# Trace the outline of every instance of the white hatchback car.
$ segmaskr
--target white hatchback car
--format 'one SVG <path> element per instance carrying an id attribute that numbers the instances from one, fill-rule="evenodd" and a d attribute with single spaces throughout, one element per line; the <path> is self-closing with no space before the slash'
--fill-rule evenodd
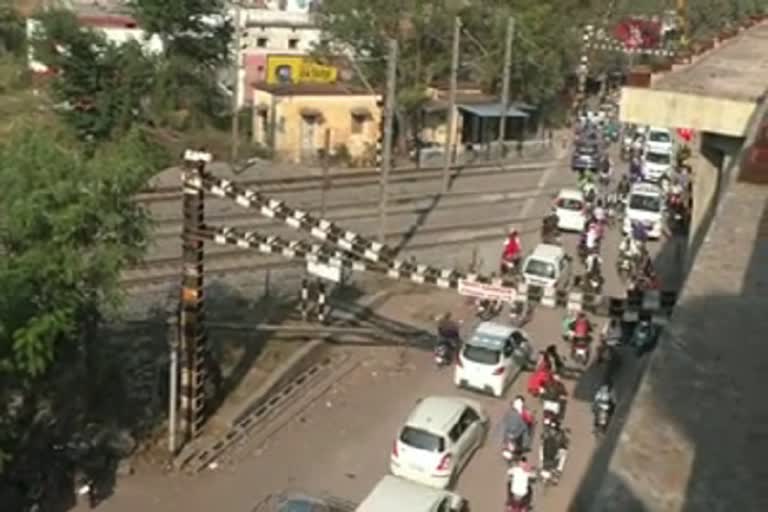
<path id="1" fill-rule="evenodd" d="M 555 210 L 558 220 L 558 228 L 565 231 L 582 231 L 587 220 L 586 213 L 586 204 L 584 195 L 580 190 L 574 189 L 562 189 L 558 195 L 555 202 Z"/>
<path id="2" fill-rule="evenodd" d="M 663 234 L 665 210 L 664 197 L 664 193 L 661 188 L 655 185 L 647 183 L 641 183 L 633 186 L 630 190 L 627 203 L 624 220 L 623 229 L 624 234 L 630 234 L 634 223 L 642 224 L 646 226 L 649 238 L 654 239 L 660 238 Z"/>
<path id="3" fill-rule="evenodd" d="M 459 397 L 437 397 L 433 396 L 420 400 L 405 422 L 393 444 L 390 462 L 390 471 L 396 476 L 431 487 L 444 489 L 451 487 L 473 453 L 482 445 L 488 429 L 488 417 L 477 402 Z"/>
<path id="4" fill-rule="evenodd" d="M 668 128 L 650 127 L 647 132 L 645 140 L 647 149 L 650 151 L 659 153 L 672 154 L 674 151 L 674 141 L 672 133 Z"/>
<path id="5" fill-rule="evenodd" d="M 491 393 L 494 397 L 502 397 L 506 388 L 523 369 L 531 354 L 529 336 L 520 329 L 492 322 L 482 322 L 476 327 L 474 332 L 463 345 L 457 357 L 454 375 L 455 386 L 474 389 Z"/>

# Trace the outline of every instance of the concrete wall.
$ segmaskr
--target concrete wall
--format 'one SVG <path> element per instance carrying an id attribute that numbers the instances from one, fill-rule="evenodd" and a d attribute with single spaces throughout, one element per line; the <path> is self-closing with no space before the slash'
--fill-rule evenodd
<path id="1" fill-rule="evenodd" d="M 733 100 L 645 88 L 623 87 L 621 96 L 620 113 L 622 122 L 677 128 L 681 127 L 690 128 L 702 132 L 709 132 L 738 137 L 744 136 L 756 107 L 754 102 Z"/>
<path id="2" fill-rule="evenodd" d="M 352 159 L 362 159 L 374 150 L 379 133 L 380 115 L 376 95 L 312 95 L 276 96 L 264 91 L 255 90 L 253 98 L 255 107 L 254 136 L 255 142 L 270 146 L 279 158 L 295 162 L 317 158 L 317 151 L 323 148 L 325 131 L 330 129 L 330 147 L 332 151 L 340 145 L 345 145 Z M 365 109 L 371 114 L 362 120 L 361 133 L 353 133 L 354 122 L 352 112 L 357 109 Z M 321 114 L 312 127 L 308 126 L 309 122 L 304 113 L 308 110 L 316 111 Z"/>

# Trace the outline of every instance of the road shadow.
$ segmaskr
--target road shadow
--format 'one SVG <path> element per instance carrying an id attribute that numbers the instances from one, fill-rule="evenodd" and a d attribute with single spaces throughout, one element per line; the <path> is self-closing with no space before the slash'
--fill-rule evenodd
<path id="1" fill-rule="evenodd" d="M 630 403 L 620 405 L 631 409 L 631 418 L 621 417 L 595 455 L 570 510 L 610 511 L 619 510 L 673 509 L 684 512 L 768 509 L 768 490 L 764 484 L 766 474 L 764 453 L 768 452 L 768 406 L 764 400 L 765 367 L 768 351 L 765 335 L 768 330 L 768 241 L 768 192 L 756 193 L 754 189 L 726 205 L 727 210 L 759 211 L 760 219 L 756 240 L 748 256 L 737 254 L 736 240 L 752 237 L 751 225 L 738 227 L 735 222 L 717 219 L 707 234 L 690 272 L 686 296 L 677 306 L 671 323 L 662 335 L 659 347 L 649 359 L 645 375 L 633 385 Z M 637 502 L 639 497 L 646 501 L 644 506 Z M 753 202 L 763 206 L 754 209 Z"/>

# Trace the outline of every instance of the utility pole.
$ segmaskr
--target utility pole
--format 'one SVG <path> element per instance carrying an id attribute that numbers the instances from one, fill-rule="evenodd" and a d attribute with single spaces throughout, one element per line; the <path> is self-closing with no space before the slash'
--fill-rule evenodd
<path id="1" fill-rule="evenodd" d="M 328 178 L 330 154 L 330 145 L 331 133 L 330 129 L 326 129 L 324 135 L 324 147 L 322 163 L 322 174 L 321 197 L 321 218 L 325 218 L 326 210 L 327 191 L 330 184 Z"/>
<path id="2" fill-rule="evenodd" d="M 443 193 L 447 193 L 450 181 L 450 173 L 454 140 L 456 120 L 456 100 L 458 73 L 460 53 L 461 23 L 460 17 L 456 16 L 454 23 L 452 55 L 449 97 L 449 105 L 443 167 L 443 172 L 442 189 Z"/>
<path id="3" fill-rule="evenodd" d="M 231 161 L 233 164 L 237 161 L 239 154 L 239 112 L 243 102 L 242 80 L 243 82 L 242 41 L 243 37 L 242 9 L 238 0 L 234 3 L 235 17 L 234 15 L 235 30 L 234 37 L 235 47 L 233 61 L 232 80 L 233 78 L 232 99 L 231 142 Z"/>
<path id="4" fill-rule="evenodd" d="M 509 93 L 511 77 L 512 57 L 513 42 L 514 38 L 515 22 L 514 17 L 510 16 L 508 20 L 505 49 L 504 64 L 501 95 L 502 113 L 501 111 L 499 130 L 500 160 L 506 156 L 506 149 L 505 142 L 506 130 L 507 112 L 509 109 Z"/>
<path id="5" fill-rule="evenodd" d="M 383 150 L 380 173 L 379 243 L 386 244 L 386 227 L 389 189 L 389 176 L 392 166 L 393 138 L 393 127 L 395 104 L 398 52 L 398 41 L 392 38 L 389 42 L 389 53 L 387 75 L 387 81 L 383 114 L 384 118 Z"/>
<path id="6" fill-rule="evenodd" d="M 168 445 L 169 453 L 172 457 L 176 454 L 177 446 L 176 436 L 177 428 L 178 392 L 179 368 L 179 319 L 177 315 L 168 317 L 167 326 L 170 357 L 169 366 L 169 391 L 168 414 Z"/>

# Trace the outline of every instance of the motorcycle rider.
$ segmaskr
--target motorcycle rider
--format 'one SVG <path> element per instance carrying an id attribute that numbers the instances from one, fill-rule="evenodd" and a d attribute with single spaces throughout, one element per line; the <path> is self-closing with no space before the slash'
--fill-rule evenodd
<path id="1" fill-rule="evenodd" d="M 588 226 L 583 239 L 584 249 L 586 249 L 587 253 L 596 252 L 598 249 L 598 245 L 600 238 L 600 231 L 599 227 L 597 223 L 590 223 Z"/>
<path id="2" fill-rule="evenodd" d="M 615 409 L 616 399 L 611 380 L 606 380 L 601 386 L 596 393 L 593 400 L 592 406 L 595 431 L 600 427 L 597 424 L 597 414 L 601 407 L 602 406 L 607 406 L 608 415 L 611 417 Z"/>
<path id="3" fill-rule="evenodd" d="M 606 353 L 610 348 L 620 344 L 623 336 L 623 331 L 620 320 L 615 317 L 611 317 L 604 325 L 600 333 L 600 346 L 598 349 L 598 361 L 602 362 L 606 357 Z"/>
<path id="4" fill-rule="evenodd" d="M 630 182 L 636 182 L 642 180 L 642 163 L 639 156 L 634 156 L 630 162 L 629 169 L 629 176 Z"/>
<path id="5" fill-rule="evenodd" d="M 592 325 L 582 310 L 577 315 L 575 320 L 571 323 L 570 329 L 574 340 L 582 339 L 586 339 L 590 337 L 592 333 Z"/>
<path id="6" fill-rule="evenodd" d="M 542 433 L 541 440 L 541 445 L 542 463 L 543 469 L 551 469 L 553 465 L 555 470 L 559 476 L 563 473 L 564 467 L 567 457 L 568 446 L 569 442 L 566 434 L 558 421 L 552 421 Z"/>
<path id="7" fill-rule="evenodd" d="M 458 323 L 453 318 L 451 312 L 445 312 L 440 318 L 437 325 L 437 330 L 438 338 L 437 342 L 438 346 L 442 344 L 446 345 L 452 354 L 458 347 L 460 338 L 460 328 Z"/>
<path id="8" fill-rule="evenodd" d="M 619 197 L 622 201 L 626 198 L 630 191 L 631 185 L 629 177 L 625 173 L 621 178 L 617 186 L 616 190 Z"/>
<path id="9" fill-rule="evenodd" d="M 520 451 L 525 452 L 530 451 L 531 441 L 531 437 L 534 419 L 532 414 L 525 406 L 525 402 L 523 397 L 518 395 L 513 401 L 512 406 L 505 416 L 503 424 L 504 430 L 505 440 L 514 440 Z"/>
<path id="10" fill-rule="evenodd" d="M 603 200 L 602 199 L 598 199 L 594 208 L 592 211 L 592 216 L 597 223 L 604 225 L 607 219 L 607 215 Z"/>
<path id="11" fill-rule="evenodd" d="M 528 509 L 532 501 L 533 493 L 531 482 L 535 472 L 528 462 L 526 457 L 522 457 L 518 463 L 507 471 L 509 478 L 508 494 L 510 502 Z"/>
<path id="12" fill-rule="evenodd" d="M 644 223 L 640 222 L 632 222 L 631 227 L 631 233 L 633 240 L 634 240 L 643 245 L 647 242 L 649 237 L 648 228 Z"/>
<path id="13" fill-rule="evenodd" d="M 515 268 L 519 268 L 519 264 L 522 256 L 522 247 L 520 237 L 516 228 L 510 228 L 504 248 L 502 256 L 501 269 L 502 274 L 506 273 L 510 265 Z"/>
<path id="14" fill-rule="evenodd" d="M 550 377 L 544 384 L 540 397 L 542 401 L 543 407 L 545 413 L 549 410 L 557 417 L 561 416 L 562 406 L 567 397 L 567 390 L 560 376 L 553 373 Z M 547 419 L 545 414 L 544 424 L 548 427 L 551 422 L 552 421 Z M 548 404 L 556 403 L 557 405 L 556 410 L 549 408 Z"/>
<path id="15" fill-rule="evenodd" d="M 551 373 L 555 375 L 561 375 L 564 365 L 562 359 L 557 350 L 557 346 L 551 343 L 545 350 L 543 354 L 546 360 L 549 367 Z"/>
<path id="16" fill-rule="evenodd" d="M 599 279 L 601 278 L 601 272 L 603 261 L 598 252 L 592 252 L 588 254 L 585 260 L 586 275 L 589 277 L 593 277 Z"/>
<path id="17" fill-rule="evenodd" d="M 556 207 L 553 207 L 549 214 L 545 216 L 542 220 L 541 236 L 542 242 L 547 243 L 557 238 L 558 226 L 559 220 L 556 211 Z"/>

